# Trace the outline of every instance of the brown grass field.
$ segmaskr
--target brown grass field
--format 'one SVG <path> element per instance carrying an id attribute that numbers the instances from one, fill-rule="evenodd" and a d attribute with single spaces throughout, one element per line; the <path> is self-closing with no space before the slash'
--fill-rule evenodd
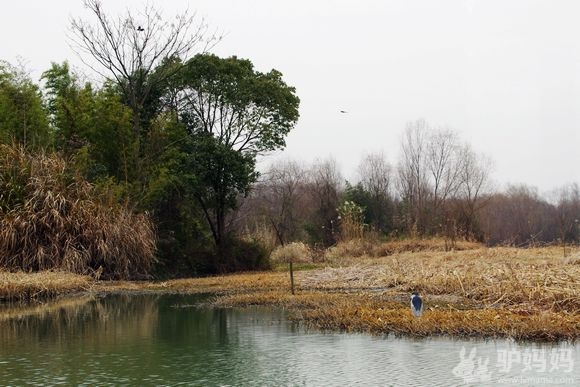
<path id="1" fill-rule="evenodd" d="M 324 330 L 417 336 L 490 337 L 540 341 L 576 340 L 580 335 L 580 249 L 568 249 L 566 258 L 561 247 L 521 249 L 511 248 L 487 248 L 471 244 L 459 246 L 460 250 L 446 252 L 436 244 L 411 249 L 401 248 L 386 256 L 364 254 L 355 258 L 344 245 L 340 254 L 331 250 L 320 262 L 305 264 L 295 272 L 296 294 L 291 294 L 287 266 L 282 264 L 272 271 L 160 282 L 111 282 L 95 281 L 79 276 L 70 277 L 70 291 L 106 292 L 115 291 L 144 291 L 192 293 L 214 293 L 213 305 L 219 307 L 242 307 L 252 305 L 263 305 L 288 309 L 291 318 L 308 326 Z M 23 278 L 12 280 L 23 282 L 20 287 L 13 285 L 0 272 L 0 297 L 21 292 L 30 295 L 42 288 L 42 295 L 57 295 L 69 290 L 48 290 L 53 286 L 43 281 L 45 288 L 30 286 Z M 423 317 L 414 318 L 410 312 L 409 295 L 414 290 L 420 291 L 425 303 Z"/>

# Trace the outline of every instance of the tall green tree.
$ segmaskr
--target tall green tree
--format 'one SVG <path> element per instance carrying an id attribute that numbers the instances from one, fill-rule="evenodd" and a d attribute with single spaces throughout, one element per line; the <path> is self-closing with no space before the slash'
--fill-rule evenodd
<path id="1" fill-rule="evenodd" d="M 256 180 L 258 174 L 255 170 L 255 158 L 250 154 L 233 150 L 214 137 L 206 133 L 194 136 L 194 143 L 192 165 L 197 181 L 194 191 L 194 196 L 202 210 L 216 245 L 220 248 L 227 235 L 226 218 L 228 212 L 237 206 L 238 197 L 247 195 L 251 186 Z"/>
<path id="2" fill-rule="evenodd" d="M 220 143 L 231 149 L 256 155 L 285 147 L 285 137 L 295 125 L 299 116 L 298 108 L 299 100 L 294 87 L 289 86 L 282 80 L 282 73 L 274 69 L 267 73 L 262 73 L 255 70 L 251 61 L 235 57 L 223 58 L 210 54 L 200 54 L 188 61 L 181 73 L 183 85 L 177 96 L 181 115 L 190 132 L 195 133 L 203 132 L 211 134 L 218 139 Z"/>
<path id="3" fill-rule="evenodd" d="M 58 150 L 69 156 L 73 154 L 86 143 L 95 125 L 93 114 L 94 108 L 94 92 L 92 87 L 88 82 L 84 87 L 80 85 L 78 77 L 70 71 L 69 64 L 65 62 L 61 64 L 52 63 L 51 68 L 43 73 L 41 78 L 44 82 L 46 105 L 50 116 L 50 122 L 55 134 L 55 145 Z"/>
<path id="4" fill-rule="evenodd" d="M 258 176 L 255 170 L 255 160 L 257 155 L 285 147 L 285 137 L 297 122 L 299 101 L 294 88 L 282 81 L 282 74 L 275 70 L 265 73 L 257 72 L 250 61 L 234 57 L 222 58 L 208 54 L 200 54 L 186 62 L 180 74 L 181 81 L 177 90 L 172 93 L 179 118 L 189 134 L 194 138 L 195 148 L 194 154 L 198 184 L 194 195 L 203 211 L 215 243 L 220 248 L 227 236 L 225 221 L 228 212 L 236 207 L 238 195 L 245 195 Z"/>
<path id="5" fill-rule="evenodd" d="M 211 272 L 205 261 L 213 250 L 206 247 L 211 245 L 211 237 L 207 231 L 205 221 L 194 197 L 194 191 L 198 184 L 193 157 L 194 149 L 193 138 L 185 132 L 185 128 L 170 117 L 158 117 L 161 122 L 153 128 L 148 139 L 147 153 L 150 157 L 147 163 L 147 177 L 143 205 L 152 215 L 155 220 L 158 237 L 158 252 L 160 259 L 158 271 L 171 275 L 182 273 Z"/>

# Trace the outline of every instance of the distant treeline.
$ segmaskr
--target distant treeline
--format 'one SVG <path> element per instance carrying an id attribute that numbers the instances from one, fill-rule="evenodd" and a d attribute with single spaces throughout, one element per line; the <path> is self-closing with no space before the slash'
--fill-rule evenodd
<path id="1" fill-rule="evenodd" d="M 456 133 L 447 129 L 430 127 L 424 120 L 408 123 L 400 139 L 400 153 L 397 165 L 391 165 L 384 154 L 379 153 L 363 156 L 358 169 L 358 180 L 352 183 L 344 180 L 333 159 L 316 162 L 312 165 L 304 165 L 296 161 L 288 160 L 272 164 L 245 200 L 237 223 L 239 228 L 256 235 L 262 234 L 281 243 L 299 240 L 322 246 L 329 246 L 341 240 L 361 237 L 396 238 L 442 236 L 451 243 L 459 239 L 483 242 L 489 245 L 527 246 L 558 243 L 578 243 L 580 235 L 580 187 L 574 183 L 554 190 L 550 198 L 541 197 L 535 188 L 523 185 L 512 185 L 501 191 L 494 188 L 491 180 L 492 162 L 484 155 L 478 154 L 467 144 L 462 143 Z"/>

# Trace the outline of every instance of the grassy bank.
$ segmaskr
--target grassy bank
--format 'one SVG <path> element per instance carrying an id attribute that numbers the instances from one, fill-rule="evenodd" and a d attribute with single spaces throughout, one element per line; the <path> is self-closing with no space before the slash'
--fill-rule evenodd
<path id="1" fill-rule="evenodd" d="M 534 249 L 490 248 L 472 246 L 472 249 L 450 252 L 425 249 L 397 252 L 388 256 L 368 256 L 352 257 L 336 254 L 316 263 L 311 263 L 295 273 L 296 295 L 290 295 L 288 274 L 284 265 L 273 271 L 160 282 L 92 282 L 86 277 L 75 278 L 77 284 L 64 291 L 87 289 L 93 292 L 128 291 L 159 291 L 189 293 L 216 293 L 213 305 L 224 307 L 240 307 L 252 305 L 283 307 L 289 310 L 291 318 L 318 329 L 381 334 L 390 333 L 415 336 L 446 335 L 458 337 L 507 337 L 542 341 L 575 340 L 580 337 L 580 250 L 569 251 L 566 259 L 559 247 Z M 421 292 L 426 305 L 423 317 L 413 318 L 409 309 L 409 293 L 414 290 Z M 18 294 L 18 288 L 12 284 L 10 294 Z M 43 281 L 47 293 L 50 285 Z M 32 295 L 34 290 L 24 290 Z"/>
<path id="2" fill-rule="evenodd" d="M 91 288 L 93 281 L 90 276 L 85 276 L 59 271 L 47 271 L 35 273 L 27 273 L 21 272 L 13 273 L 0 270 L 0 301 L 9 302 L 36 301 L 49 299 L 64 295 L 69 295 L 73 293 L 86 292 Z"/>

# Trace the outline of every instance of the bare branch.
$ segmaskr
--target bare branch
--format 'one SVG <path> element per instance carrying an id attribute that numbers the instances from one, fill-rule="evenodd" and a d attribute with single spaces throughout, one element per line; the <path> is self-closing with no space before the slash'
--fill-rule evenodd
<path id="1" fill-rule="evenodd" d="M 69 39 L 72 47 L 84 63 L 105 77 L 112 77 L 124 92 L 131 107 L 136 115 L 139 116 L 139 110 L 149 96 L 151 89 L 160 83 L 165 81 L 178 70 L 154 72 L 165 58 L 179 58 L 184 60 L 194 52 L 204 52 L 220 40 L 216 35 L 206 36 L 208 28 L 204 20 L 186 10 L 170 21 L 163 20 L 161 13 L 151 5 L 146 6 L 142 12 L 135 14 L 128 10 L 125 15 L 111 19 L 103 10 L 101 0 L 84 0 L 84 5 L 93 15 L 96 20 L 95 24 L 79 19 L 71 19 Z"/>

